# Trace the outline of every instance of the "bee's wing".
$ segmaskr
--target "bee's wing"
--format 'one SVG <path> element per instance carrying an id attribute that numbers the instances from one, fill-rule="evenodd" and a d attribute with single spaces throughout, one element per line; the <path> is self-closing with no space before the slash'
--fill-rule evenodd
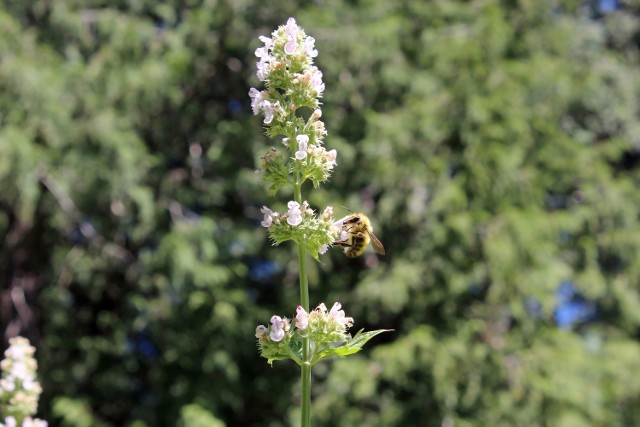
<path id="1" fill-rule="evenodd" d="M 385 255 L 385 250 L 383 245 L 373 232 L 369 231 L 368 234 L 371 240 L 372 247 L 373 247 L 376 252 L 382 255 Z"/>
<path id="2" fill-rule="evenodd" d="M 339 220 L 334 222 L 334 226 L 339 227 L 343 227 L 344 225 L 344 221 L 345 221 L 351 217 L 351 214 L 344 217 Z"/>

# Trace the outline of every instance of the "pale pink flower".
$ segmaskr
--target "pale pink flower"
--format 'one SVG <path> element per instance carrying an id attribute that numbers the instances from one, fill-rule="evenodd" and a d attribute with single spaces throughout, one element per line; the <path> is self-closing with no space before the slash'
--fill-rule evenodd
<path id="1" fill-rule="evenodd" d="M 281 341 L 285 335 L 285 323 L 281 317 L 276 315 L 272 316 L 270 321 L 272 325 L 272 329 L 270 335 L 269 335 L 272 341 L 277 342 Z"/>
<path id="2" fill-rule="evenodd" d="M 296 22 L 294 18 L 290 17 L 289 19 L 288 17 L 287 23 L 285 27 L 285 33 L 286 35 L 291 37 L 296 35 L 298 31 L 298 27 Z"/>
<path id="3" fill-rule="evenodd" d="M 255 51 L 255 56 L 261 59 L 261 63 L 263 61 L 267 61 L 269 57 L 269 48 L 265 46 L 263 47 L 257 48 Z"/>
<path id="4" fill-rule="evenodd" d="M 346 317 L 345 312 L 341 309 L 341 305 L 339 302 L 335 302 L 328 315 L 341 325 L 349 327 L 353 324 L 353 318 L 350 317 Z"/>
<path id="5" fill-rule="evenodd" d="M 272 122 L 275 114 L 282 110 L 278 100 L 274 103 L 269 102 L 268 100 L 264 100 L 261 105 L 261 107 L 264 111 L 265 116 L 264 120 L 264 124 L 268 124 Z"/>
<path id="6" fill-rule="evenodd" d="M 262 81 L 266 81 L 270 71 L 270 67 L 271 63 L 270 62 L 263 59 L 260 59 L 262 60 L 256 63 L 257 70 L 256 74 L 259 80 Z"/>
<path id="7" fill-rule="evenodd" d="M 314 46 L 315 44 L 315 40 L 314 38 L 309 36 L 304 41 L 302 46 L 303 50 L 308 56 L 312 58 L 317 57 L 318 53 Z"/>
<path id="8" fill-rule="evenodd" d="M 254 88 L 250 88 L 249 95 L 251 99 L 251 105 L 254 115 L 257 115 L 262 107 L 262 103 L 267 99 L 268 95 L 267 91 L 259 91 Z"/>
<path id="9" fill-rule="evenodd" d="M 289 201 L 288 206 L 289 210 L 287 212 L 287 221 L 290 225 L 295 226 L 299 225 L 302 221 L 301 211 L 299 203 L 293 201 Z"/>
<path id="10" fill-rule="evenodd" d="M 298 46 L 296 38 L 298 34 L 299 29 L 294 18 L 289 18 L 285 27 L 285 33 L 288 39 L 287 43 L 285 45 L 284 49 L 287 54 L 294 54 Z"/>
<path id="11" fill-rule="evenodd" d="M 329 206 L 325 208 L 323 212 L 323 217 L 325 220 L 326 221 L 330 221 L 332 217 L 333 213 L 333 207 L 331 206 Z"/>
<path id="12" fill-rule="evenodd" d="M 296 317 L 295 326 L 299 329 L 303 330 L 307 328 L 308 326 L 308 319 L 309 315 L 303 307 L 299 305 L 297 308 L 297 313 Z"/>
<path id="13" fill-rule="evenodd" d="M 264 218 L 261 224 L 263 227 L 267 228 L 271 226 L 273 222 L 273 219 L 278 215 L 275 213 L 266 206 L 261 206 L 263 207 L 259 210 L 264 214 Z"/>
<path id="14" fill-rule="evenodd" d="M 298 46 L 295 38 L 289 38 L 289 41 L 285 44 L 284 49 L 285 53 L 290 54 L 288 55 L 294 54 Z"/>
<path id="15" fill-rule="evenodd" d="M 322 94 L 325 88 L 325 84 L 322 82 L 322 78 L 323 74 L 317 67 L 313 66 L 307 71 L 310 81 L 311 85 L 316 92 L 320 95 Z"/>
<path id="16" fill-rule="evenodd" d="M 272 39 L 268 37 L 264 36 L 259 36 L 259 40 L 263 42 L 265 46 L 263 47 L 266 49 L 270 49 L 272 45 Z"/>
<path id="17" fill-rule="evenodd" d="M 327 152 L 325 157 L 328 163 L 332 166 L 337 164 L 336 160 L 337 158 L 337 151 L 334 149 L 331 150 Z"/>
<path id="18" fill-rule="evenodd" d="M 296 151 L 295 156 L 297 160 L 302 160 L 306 158 L 307 156 L 307 149 L 309 138 L 307 135 L 297 135 L 296 139 L 298 143 L 298 151 Z"/>
<path id="19" fill-rule="evenodd" d="M 23 421 L 21 427 L 47 427 L 48 423 L 45 421 L 38 419 L 34 419 L 30 417 L 26 417 Z"/>

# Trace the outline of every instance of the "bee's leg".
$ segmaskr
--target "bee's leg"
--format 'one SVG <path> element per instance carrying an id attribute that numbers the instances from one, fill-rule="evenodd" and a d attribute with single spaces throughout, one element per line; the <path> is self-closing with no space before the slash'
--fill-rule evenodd
<path id="1" fill-rule="evenodd" d="M 349 248 L 354 247 L 356 241 L 360 241 L 364 240 L 364 233 L 360 232 L 350 235 L 348 239 L 336 241 L 333 242 L 333 245 L 338 245 L 343 247 L 347 247 Z"/>
<path id="2" fill-rule="evenodd" d="M 346 239 L 338 240 L 333 242 L 333 245 L 336 245 L 341 246 L 347 248 L 349 248 L 353 246 L 353 235 L 349 234 Z"/>
<path id="3" fill-rule="evenodd" d="M 338 245 L 347 247 L 351 247 L 352 246 L 353 238 L 353 234 L 351 233 L 351 229 L 355 226 L 353 225 L 352 225 L 348 227 L 344 227 L 342 231 L 344 233 L 345 231 L 348 235 L 346 239 L 342 240 L 335 241 L 334 240 L 333 245 Z"/>

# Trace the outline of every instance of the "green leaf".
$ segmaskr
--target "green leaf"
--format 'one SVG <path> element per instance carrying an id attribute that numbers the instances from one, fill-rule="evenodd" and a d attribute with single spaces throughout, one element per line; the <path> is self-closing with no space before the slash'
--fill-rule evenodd
<path id="1" fill-rule="evenodd" d="M 269 195 L 273 196 L 284 186 L 290 185 L 289 172 L 285 162 L 285 160 L 281 152 L 272 147 L 265 155 L 261 157 L 263 182 L 266 184 Z"/>
<path id="2" fill-rule="evenodd" d="M 337 347 L 322 349 L 311 364 L 314 364 L 322 360 L 331 358 L 332 357 L 345 357 L 359 352 L 368 341 L 377 335 L 385 332 L 394 331 L 390 329 L 382 329 L 363 333 L 363 329 L 361 329 L 355 336 L 342 345 Z"/>

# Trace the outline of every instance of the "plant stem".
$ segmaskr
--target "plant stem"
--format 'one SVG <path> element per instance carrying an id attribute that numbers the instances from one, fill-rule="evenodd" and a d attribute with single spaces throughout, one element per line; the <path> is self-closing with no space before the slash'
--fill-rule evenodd
<path id="1" fill-rule="evenodd" d="M 311 375 L 310 352 L 309 338 L 304 338 L 303 343 L 301 382 L 301 427 L 310 427 L 311 386 Z M 306 261 L 307 257 L 305 249 L 302 245 L 298 246 L 300 266 L 300 280 L 301 304 L 306 311 L 309 312 L 308 275 L 307 277 Z"/>
<path id="2" fill-rule="evenodd" d="M 301 382 L 301 427 L 310 427 L 311 391 L 311 374 L 310 351 L 310 345 L 309 338 L 304 338 L 303 343 Z M 304 244 L 300 244 L 298 247 L 300 282 L 300 290 L 301 306 L 309 313 L 309 292 L 308 285 L 307 256 Z M 296 173 L 294 187 L 294 198 L 297 203 L 302 204 L 301 187 L 300 176 Z"/>

